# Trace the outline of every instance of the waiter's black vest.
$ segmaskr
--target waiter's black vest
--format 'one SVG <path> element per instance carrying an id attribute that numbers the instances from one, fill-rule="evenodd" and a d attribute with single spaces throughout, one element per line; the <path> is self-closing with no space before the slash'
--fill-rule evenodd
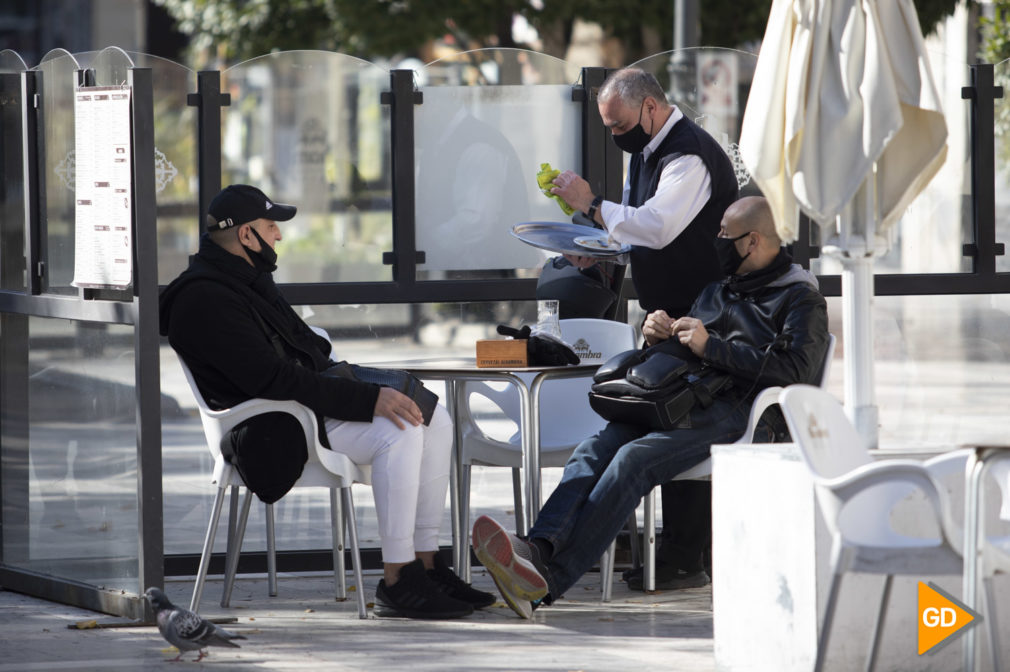
<path id="1" fill-rule="evenodd" d="M 721 219 L 725 210 L 738 196 L 738 186 L 732 164 L 723 149 L 706 131 L 685 117 L 674 125 L 655 152 L 643 164 L 641 152 L 632 155 L 629 169 L 630 179 L 629 205 L 639 207 L 655 194 L 662 171 L 667 164 L 682 155 L 698 155 L 707 168 L 711 179 L 711 196 L 696 217 L 674 241 L 661 250 L 634 245 L 630 254 L 634 285 L 642 308 L 648 313 L 662 308 L 674 318 L 686 314 L 703 287 L 709 283 L 722 277 L 713 242 L 719 231 Z"/>

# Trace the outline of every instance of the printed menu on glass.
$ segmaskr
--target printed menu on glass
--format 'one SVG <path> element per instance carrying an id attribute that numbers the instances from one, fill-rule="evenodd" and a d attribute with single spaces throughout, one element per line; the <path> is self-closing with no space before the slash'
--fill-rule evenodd
<path id="1" fill-rule="evenodd" d="M 130 87 L 80 87 L 75 94 L 75 268 L 73 285 L 77 287 L 125 289 L 132 284 L 132 161 L 130 127 Z"/>

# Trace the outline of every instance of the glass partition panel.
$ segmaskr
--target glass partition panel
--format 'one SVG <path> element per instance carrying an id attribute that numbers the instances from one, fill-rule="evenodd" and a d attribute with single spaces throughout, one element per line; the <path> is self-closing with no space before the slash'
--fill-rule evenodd
<path id="1" fill-rule="evenodd" d="M 556 202 L 540 193 L 535 176 L 543 162 L 557 169 L 581 169 L 580 104 L 572 101 L 572 81 L 562 61 L 541 54 L 512 50 L 482 50 L 431 63 L 418 71 L 418 80 L 430 83 L 424 90 L 424 104 L 415 109 L 416 220 L 418 249 L 425 251 L 425 263 L 419 266 L 420 279 L 439 279 L 449 272 L 451 277 L 498 277 L 531 276 L 550 254 L 531 247 L 510 235 L 513 225 L 529 221 L 569 221 Z"/>
<path id="2" fill-rule="evenodd" d="M 24 354 L 29 372 L 27 402 L 27 448 L 14 432 L 16 423 L 4 424 L 3 457 L 4 495 L 2 557 L 6 565 L 136 594 L 144 589 L 137 584 L 139 561 L 139 531 L 137 497 L 137 437 L 132 328 L 34 317 L 28 320 L 29 348 Z M 21 367 L 25 362 L 4 362 L 3 367 Z"/>
<path id="3" fill-rule="evenodd" d="M 389 88 L 389 71 L 352 57 L 327 52 L 297 51 L 267 55 L 239 64 L 223 73 L 222 90 L 231 93 L 231 106 L 224 109 L 222 120 L 223 183 L 249 183 L 260 187 L 275 200 L 299 207 L 297 218 L 283 226 L 284 240 L 279 248 L 281 260 L 275 276 L 278 282 L 339 282 L 391 280 L 391 267 L 382 265 L 382 252 L 392 251 L 389 108 L 380 103 L 380 94 Z"/>
<path id="4" fill-rule="evenodd" d="M 994 83 L 1003 87 L 1004 96 L 995 101 L 995 182 L 996 242 L 1005 244 L 1008 253 L 996 258 L 996 270 L 1000 272 L 1010 272 L 1010 58 L 994 66 Z"/>
<path id="5" fill-rule="evenodd" d="M 937 296 L 874 297 L 874 369 L 876 394 L 880 420 L 879 444 L 882 449 L 951 448 L 964 444 L 1005 443 L 1005 401 L 1010 395 L 1010 347 L 1006 335 L 1010 329 L 1010 297 L 1003 295 L 941 295 Z M 829 329 L 837 336 L 836 361 L 831 370 L 829 390 L 841 400 L 844 396 L 844 342 L 841 297 L 829 298 Z"/>
<path id="6" fill-rule="evenodd" d="M 28 69 L 24 61 L 18 53 L 10 49 L 5 49 L 0 52 L 0 72 L 5 73 L 18 73 Z"/>
<path id="7" fill-rule="evenodd" d="M 71 286 L 74 271 L 75 217 L 74 185 L 75 173 L 74 163 L 75 147 L 74 91 L 76 86 L 76 72 L 79 68 L 77 60 L 61 48 L 48 53 L 34 70 L 41 71 L 43 134 L 45 145 L 45 155 L 39 157 L 39 172 L 44 175 L 45 201 L 40 207 L 44 214 L 43 246 L 46 273 L 43 277 L 43 286 L 46 292 L 65 294 L 77 294 L 78 290 Z"/>
<path id="8" fill-rule="evenodd" d="M 79 63 L 95 70 L 97 86 L 105 86 L 128 82 L 130 67 L 147 68 L 152 70 L 155 135 L 155 187 L 157 196 L 158 266 L 159 284 L 167 284 L 186 268 L 189 257 L 198 247 L 199 224 L 198 181 L 196 155 L 196 108 L 187 105 L 187 95 L 196 89 L 196 77 L 192 70 L 175 62 L 156 56 L 110 47 L 99 52 L 86 52 L 73 55 Z"/>
<path id="9" fill-rule="evenodd" d="M 25 290 L 27 286 L 24 226 L 25 222 L 23 128 L 22 118 L 23 102 L 21 91 L 21 75 L 15 72 L 7 72 L 0 61 L 0 163 L 0 290 Z"/>

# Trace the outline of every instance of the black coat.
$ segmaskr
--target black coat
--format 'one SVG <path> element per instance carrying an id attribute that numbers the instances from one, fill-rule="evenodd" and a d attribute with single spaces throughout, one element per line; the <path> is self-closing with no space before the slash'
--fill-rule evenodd
<path id="1" fill-rule="evenodd" d="M 732 373 L 735 392 L 752 397 L 766 387 L 803 383 L 815 385 L 819 384 L 829 340 L 826 302 L 817 289 L 815 276 L 794 264 L 788 266 L 788 257 L 782 252 L 778 261 L 784 270 L 747 280 L 734 276 L 706 286 L 688 314 L 701 320 L 709 334 L 703 359 L 713 367 Z"/>
<path id="2" fill-rule="evenodd" d="M 269 273 L 260 273 L 243 259 L 226 251 L 204 236 L 198 254 L 192 258 L 189 268 L 167 287 L 160 299 L 160 330 L 190 369 L 205 400 L 214 409 L 228 408 L 252 398 L 296 401 L 312 409 L 317 415 L 342 420 L 371 422 L 379 390 L 378 385 L 322 375 L 329 362 L 330 343 L 312 332 L 279 294 Z"/>

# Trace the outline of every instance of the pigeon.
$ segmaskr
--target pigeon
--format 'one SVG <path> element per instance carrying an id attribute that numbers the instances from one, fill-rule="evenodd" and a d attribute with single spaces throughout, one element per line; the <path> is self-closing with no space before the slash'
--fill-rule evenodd
<path id="1" fill-rule="evenodd" d="M 166 641 L 178 648 L 179 654 L 172 661 L 179 661 L 184 651 L 199 650 L 199 657 L 193 662 L 199 662 L 206 654 L 203 650 L 207 646 L 241 647 L 230 640 L 239 639 L 246 639 L 244 636 L 232 633 L 218 627 L 191 610 L 175 606 L 161 590 L 151 586 L 145 593 L 155 612 L 158 629 Z"/>

